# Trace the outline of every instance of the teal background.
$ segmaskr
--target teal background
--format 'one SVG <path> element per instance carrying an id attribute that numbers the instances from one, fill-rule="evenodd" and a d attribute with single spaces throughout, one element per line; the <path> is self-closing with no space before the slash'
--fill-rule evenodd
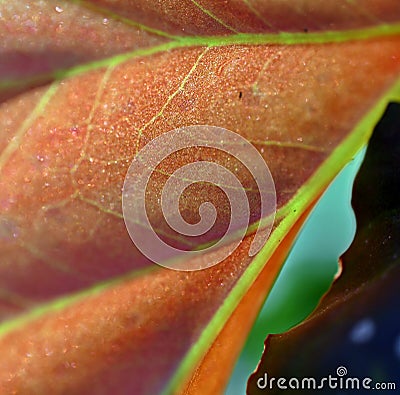
<path id="1" fill-rule="evenodd" d="M 338 258 L 350 245 L 355 235 L 356 225 L 354 213 L 351 207 L 351 197 L 353 182 L 365 155 L 365 147 L 356 156 L 341 172 L 331 184 L 313 210 L 298 236 L 272 289 L 255 323 L 244 348 L 236 365 L 225 394 L 230 395 L 242 395 L 246 393 L 246 387 L 248 378 L 256 368 L 263 351 L 265 338 L 269 334 L 285 332 L 303 320 L 314 310 L 322 296 L 329 288 L 338 270 Z"/>

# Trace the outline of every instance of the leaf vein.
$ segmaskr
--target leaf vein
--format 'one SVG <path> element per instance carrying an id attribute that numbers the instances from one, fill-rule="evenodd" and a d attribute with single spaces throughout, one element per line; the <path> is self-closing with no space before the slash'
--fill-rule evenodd
<path id="1" fill-rule="evenodd" d="M 224 27 L 229 30 L 235 33 L 239 33 L 239 32 L 225 22 L 203 6 L 195 0 L 189 0 L 205 14 L 210 17 Z"/>
<path id="2" fill-rule="evenodd" d="M 22 142 L 23 138 L 29 129 L 37 118 L 43 111 L 46 106 L 50 100 L 56 92 L 59 86 L 59 82 L 53 82 L 40 99 L 38 103 L 30 114 L 26 117 L 24 121 L 16 132 L 14 136 L 9 143 L 2 152 L 0 156 L 0 174 L 7 162 L 13 154 L 20 146 Z"/>
<path id="3" fill-rule="evenodd" d="M 159 118 L 162 116 L 165 110 L 172 101 L 179 93 L 183 91 L 185 86 L 190 78 L 197 68 L 202 59 L 208 51 L 210 47 L 207 47 L 198 57 L 193 65 L 181 82 L 178 88 L 169 96 L 164 104 L 161 108 L 159 112 L 152 117 L 147 123 L 138 130 L 138 136 L 137 141 L 136 154 L 139 150 L 139 146 L 141 137 L 145 129 L 152 124 Z"/>

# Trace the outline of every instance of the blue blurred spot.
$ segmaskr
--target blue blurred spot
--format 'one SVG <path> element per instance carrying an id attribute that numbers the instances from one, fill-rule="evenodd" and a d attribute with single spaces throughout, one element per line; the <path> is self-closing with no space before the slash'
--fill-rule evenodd
<path id="1" fill-rule="evenodd" d="M 394 349 L 395 355 L 400 361 L 400 334 L 399 334 L 396 339 L 395 342 Z"/>
<path id="2" fill-rule="evenodd" d="M 373 337 L 375 333 L 375 324 L 373 320 L 369 318 L 365 318 L 357 323 L 356 324 L 352 329 L 350 333 L 350 338 L 352 342 L 360 344 L 365 343 L 371 340 Z"/>

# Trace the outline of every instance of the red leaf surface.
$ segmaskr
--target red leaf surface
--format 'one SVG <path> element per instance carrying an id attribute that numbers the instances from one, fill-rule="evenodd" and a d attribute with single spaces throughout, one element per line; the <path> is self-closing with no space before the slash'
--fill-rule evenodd
<path id="1" fill-rule="evenodd" d="M 260 18 L 268 9 L 256 2 L 211 3 L 181 2 L 87 3 L 66 3 L 2 4 L 0 33 L 6 38 L 2 50 L 3 98 L 10 98 L 0 106 L 0 198 L 1 220 L 0 313 L 3 320 L 0 343 L 4 368 L 0 373 L 0 385 L 3 393 L 158 393 L 166 388 L 172 377 L 186 379 L 281 240 L 365 138 L 367 130 L 357 143 L 353 129 L 395 82 L 400 72 L 399 39 L 395 28 L 377 25 L 400 18 L 395 2 L 358 2 L 353 12 L 339 7 L 332 23 L 327 20 L 328 5 L 298 8 L 271 3 L 271 15 L 277 24 L 272 28 Z M 176 272 L 153 266 L 135 249 L 126 231 L 121 211 L 121 189 L 128 166 L 139 149 L 158 135 L 182 126 L 203 124 L 221 126 L 241 134 L 256 146 L 270 168 L 277 187 L 278 211 L 275 229 L 260 259 L 252 261 L 247 252 L 253 236 L 248 236 L 234 254 L 215 267 L 195 273 Z M 377 26 L 375 30 L 321 35 L 302 33 L 297 35 L 265 34 L 280 30 L 303 31 L 306 20 L 310 31 Z M 179 153 L 163 166 L 154 186 L 188 159 Z M 98 59 L 102 61 L 60 72 L 60 68 Z M 188 204 L 188 217 L 196 218 L 197 204 Z M 162 228 L 159 211 L 154 210 L 153 219 Z M 154 188 L 149 199 L 155 203 L 158 193 Z M 190 350 L 195 357 L 180 364 Z M 179 39 L 168 36 L 184 34 L 191 35 Z M 238 35 L 233 31 L 264 34 Z M 334 153 L 335 148 L 343 149 L 342 157 Z M 250 182 L 245 172 L 240 172 L 244 180 Z M 52 85 L 37 86 L 53 79 Z M 120 52 L 122 56 L 103 58 Z"/>

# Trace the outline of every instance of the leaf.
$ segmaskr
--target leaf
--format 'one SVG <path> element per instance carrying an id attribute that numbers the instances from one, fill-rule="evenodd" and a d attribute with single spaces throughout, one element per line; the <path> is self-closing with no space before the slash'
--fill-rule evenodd
<path id="1" fill-rule="evenodd" d="M 3 35 L 10 31 L 7 52 L 18 53 L 23 42 L 29 63 L 41 51 L 46 53 L 37 69 L 24 68 L 16 57 L 22 73 L 13 72 L 13 62 L 3 68 L 4 97 L 10 98 L 0 106 L 1 135 L 0 139 L 1 265 L 0 271 L 1 309 L 0 346 L 4 368 L 0 373 L 0 382 L 5 392 L 50 393 L 169 393 L 185 383 L 229 317 L 265 266 L 270 257 L 337 172 L 368 138 L 371 124 L 379 117 L 387 100 L 399 90 L 398 24 L 382 24 L 399 18 L 393 2 L 385 1 L 373 11 L 368 4 L 354 11 L 360 17 L 349 21 L 353 11 L 339 15 L 328 32 L 324 7 L 308 13 L 306 19 L 296 10 L 286 22 L 293 27 L 291 35 L 263 23 L 256 26 L 253 7 L 262 16 L 266 8 L 246 1 L 249 17 L 244 17 L 242 4 L 226 9 L 195 2 L 171 2 L 160 8 L 159 2 L 128 3 L 74 3 L 2 4 L 2 15 L 13 15 L 1 29 Z M 170 271 L 151 264 L 135 249 L 126 231 L 121 212 L 121 189 L 128 166 L 139 149 L 152 139 L 172 129 L 191 124 L 219 125 L 241 134 L 255 145 L 269 165 L 277 186 L 278 212 L 274 230 L 262 252 L 253 260 L 247 254 L 253 235 L 249 235 L 230 258 L 210 269 L 192 273 Z M 62 56 L 45 69 L 46 59 L 68 44 L 76 57 Z M 162 170 L 168 174 L 184 162 L 184 155 L 177 155 Z M 189 217 L 196 217 L 197 207 L 189 204 Z M 198 27 L 196 14 L 209 22 Z M 304 20 L 310 21 L 309 33 L 303 31 Z M 370 22 L 371 12 L 380 22 Z M 154 222 L 162 226 L 156 212 Z M 158 198 L 155 189 L 149 199 Z M 33 30 L 33 38 L 23 39 Z M 133 41 L 123 41 L 124 33 Z M 227 29 L 227 23 L 240 33 Z M 182 37 L 182 28 L 190 34 Z"/>
<path id="2" fill-rule="evenodd" d="M 346 165 L 335 178 L 323 194 L 318 200 L 296 238 L 272 287 L 248 335 L 244 346 L 236 363 L 226 389 L 226 394 L 246 393 L 248 379 L 257 367 L 261 357 L 266 336 L 285 332 L 297 325 L 309 316 L 331 286 L 334 279 L 339 274 L 338 259 L 349 247 L 354 238 L 356 231 L 356 224 L 354 212 L 351 206 L 351 201 L 354 179 L 359 170 L 365 155 L 366 147 L 363 147 Z"/>
<path id="3" fill-rule="evenodd" d="M 154 0 L 144 2 L 118 1 L 61 1 L 31 2 L 21 0 L 2 5 L 2 24 L 0 32 L 2 39 L 0 70 L 3 77 L 0 100 L 5 100 L 23 91 L 50 81 L 104 65 L 108 66 L 139 55 L 145 55 L 174 48 L 204 45 L 223 44 L 324 42 L 328 40 L 341 41 L 351 38 L 363 38 L 376 34 L 395 34 L 399 29 L 398 25 L 399 6 L 397 0 L 386 0 L 378 4 L 374 0 L 348 1 L 342 6 L 326 4 L 314 6 L 310 0 L 306 0 L 294 7 L 289 0 L 284 2 L 255 0 L 233 1 L 228 3 L 187 0 L 170 0 L 161 7 L 159 2 Z M 104 58 L 121 54 L 112 60 Z M 208 36 L 224 36 L 218 39 Z M 296 32 L 295 36 L 286 32 Z M 360 31 L 349 30 L 364 28 Z"/>
<path id="4" fill-rule="evenodd" d="M 257 370 L 249 381 L 248 393 L 260 393 L 266 390 L 257 390 L 257 379 L 267 372 L 270 377 L 309 377 L 320 378 L 336 372 L 337 367 L 343 366 L 347 368 L 347 377 L 369 377 L 373 380 L 371 387 L 377 382 L 397 382 L 398 350 L 398 337 L 400 327 L 398 301 L 399 261 L 400 249 L 397 241 L 400 235 L 399 176 L 398 170 L 400 117 L 400 104 L 391 103 L 372 135 L 365 158 L 355 182 L 352 203 L 356 214 L 358 227 L 354 242 L 342 258 L 343 271 L 315 312 L 304 322 L 285 334 L 272 336 L 267 339 L 265 353 Z"/>
<path id="5" fill-rule="evenodd" d="M 309 207 L 304 213 L 277 248 L 274 253 L 268 261 L 268 270 L 263 270 L 251 286 L 214 341 L 194 373 L 190 381 L 182 391 L 185 394 L 223 393 L 230 375 L 230 372 L 237 357 L 244 344 L 247 335 L 250 331 L 258 311 L 261 307 L 264 301 L 266 290 L 271 289 L 272 285 L 283 262 L 296 236 L 311 210 Z M 223 370 L 219 367 L 223 365 Z"/>

